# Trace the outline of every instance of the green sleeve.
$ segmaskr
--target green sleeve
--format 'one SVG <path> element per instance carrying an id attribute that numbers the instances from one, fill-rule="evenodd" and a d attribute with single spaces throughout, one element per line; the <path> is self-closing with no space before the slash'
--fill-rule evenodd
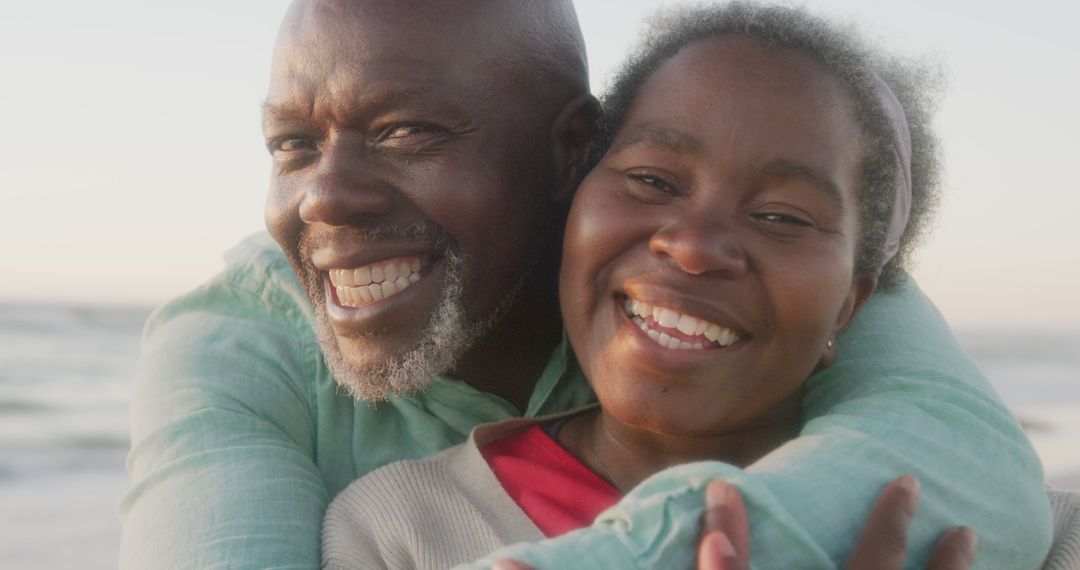
<path id="1" fill-rule="evenodd" d="M 127 465 L 133 483 L 119 507 L 122 522 L 121 569 L 289 568 L 318 568 L 320 552 L 319 530 L 330 497 L 314 460 L 315 426 L 310 388 L 302 381 L 316 350 L 297 300 L 275 295 L 273 274 L 238 276 L 234 268 L 206 286 L 158 310 L 146 327 L 133 401 L 132 448 Z"/>
<path id="2" fill-rule="evenodd" d="M 1037 569 L 1048 550 L 1051 538 L 1050 513 L 1038 459 L 1017 423 L 955 341 L 937 310 L 910 280 L 894 293 L 877 293 L 864 308 L 852 328 L 840 340 L 838 362 L 810 379 L 804 403 L 805 424 L 801 435 L 745 470 L 714 462 L 681 465 L 653 476 L 600 516 L 593 526 L 540 544 L 511 546 L 474 565 L 481 568 L 502 557 L 517 558 L 543 569 L 616 567 L 623 568 L 690 568 L 694 556 L 703 501 L 702 490 L 711 479 L 727 479 L 740 489 L 750 510 L 753 566 L 757 568 L 842 568 L 876 496 L 889 481 L 905 473 L 918 476 L 924 493 L 910 532 L 906 568 L 923 568 L 938 535 L 953 524 L 973 527 L 980 541 L 975 568 Z"/>

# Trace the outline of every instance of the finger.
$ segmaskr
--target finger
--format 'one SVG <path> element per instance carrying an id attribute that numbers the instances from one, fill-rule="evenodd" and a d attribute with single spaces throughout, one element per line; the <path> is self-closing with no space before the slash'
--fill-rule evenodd
<path id="1" fill-rule="evenodd" d="M 975 561 L 977 545 L 977 538 L 973 530 L 967 527 L 953 527 L 944 533 L 938 542 L 927 566 L 927 570 L 968 570 Z"/>
<path id="2" fill-rule="evenodd" d="M 515 560 L 506 559 L 498 561 L 492 566 L 492 570 L 534 570 L 532 566 Z"/>
<path id="3" fill-rule="evenodd" d="M 914 477 L 906 476 L 892 481 L 880 494 L 868 518 L 853 554 L 848 563 L 848 570 L 857 570 L 880 569 L 885 570 L 902 568 L 907 546 L 907 529 L 914 516 L 920 495 L 920 485 Z"/>
<path id="4" fill-rule="evenodd" d="M 711 532 L 718 531 L 723 533 L 728 541 L 733 547 L 743 567 L 749 567 L 750 545 L 749 521 L 746 506 L 738 490 L 733 486 L 723 481 L 713 481 L 706 487 L 705 496 L 705 502 L 706 506 L 702 532 L 703 539 Z"/>
<path id="5" fill-rule="evenodd" d="M 734 546 L 726 534 L 721 531 L 711 531 L 703 536 L 699 545 L 697 570 L 742 570 L 743 566 L 740 561 Z"/>

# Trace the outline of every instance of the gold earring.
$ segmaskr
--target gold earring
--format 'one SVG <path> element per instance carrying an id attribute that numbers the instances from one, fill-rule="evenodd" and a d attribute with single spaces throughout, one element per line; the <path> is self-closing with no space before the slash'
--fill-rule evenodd
<path id="1" fill-rule="evenodd" d="M 832 340 L 831 339 L 827 341 L 827 349 L 832 349 L 834 344 Z"/>

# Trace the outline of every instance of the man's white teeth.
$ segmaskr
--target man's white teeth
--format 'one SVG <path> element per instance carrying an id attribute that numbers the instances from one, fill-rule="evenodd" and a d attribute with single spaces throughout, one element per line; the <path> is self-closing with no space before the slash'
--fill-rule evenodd
<path id="1" fill-rule="evenodd" d="M 422 258 L 414 257 L 400 258 L 378 262 L 354 269 L 333 269 L 329 271 L 330 279 L 341 305 L 349 307 L 357 307 L 379 301 L 401 292 L 421 279 Z"/>
<path id="2" fill-rule="evenodd" d="M 628 298 L 625 304 L 625 311 L 640 328 L 653 340 L 665 348 L 682 350 L 691 349 L 703 349 L 714 344 L 723 347 L 729 346 L 739 341 L 740 337 L 735 331 L 707 321 L 666 308 L 653 306 L 646 303 Z M 687 342 L 654 328 L 654 326 L 677 330 L 684 335 L 692 337 L 705 337 L 696 342 Z"/>

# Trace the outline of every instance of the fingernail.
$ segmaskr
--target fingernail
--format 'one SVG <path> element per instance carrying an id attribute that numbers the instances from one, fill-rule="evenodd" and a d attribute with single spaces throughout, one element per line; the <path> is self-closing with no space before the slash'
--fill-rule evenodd
<path id="1" fill-rule="evenodd" d="M 731 488 L 726 484 L 720 484 L 714 483 L 706 486 L 705 501 L 706 508 L 710 509 L 724 507 L 729 503 L 729 495 Z"/>
<path id="2" fill-rule="evenodd" d="M 907 492 L 906 500 L 912 514 L 916 509 L 920 500 L 921 490 L 921 486 L 918 479 L 912 476 L 908 475 L 902 477 L 897 480 L 898 486 Z"/>
<path id="3" fill-rule="evenodd" d="M 953 529 L 967 547 L 967 552 L 969 555 L 969 561 L 974 562 L 978 544 L 978 539 L 972 528 L 964 526 Z"/>
<path id="4" fill-rule="evenodd" d="M 918 496 L 921 491 L 921 486 L 918 479 L 910 475 L 906 475 L 898 479 L 898 485 L 906 490 L 914 496 Z"/>

